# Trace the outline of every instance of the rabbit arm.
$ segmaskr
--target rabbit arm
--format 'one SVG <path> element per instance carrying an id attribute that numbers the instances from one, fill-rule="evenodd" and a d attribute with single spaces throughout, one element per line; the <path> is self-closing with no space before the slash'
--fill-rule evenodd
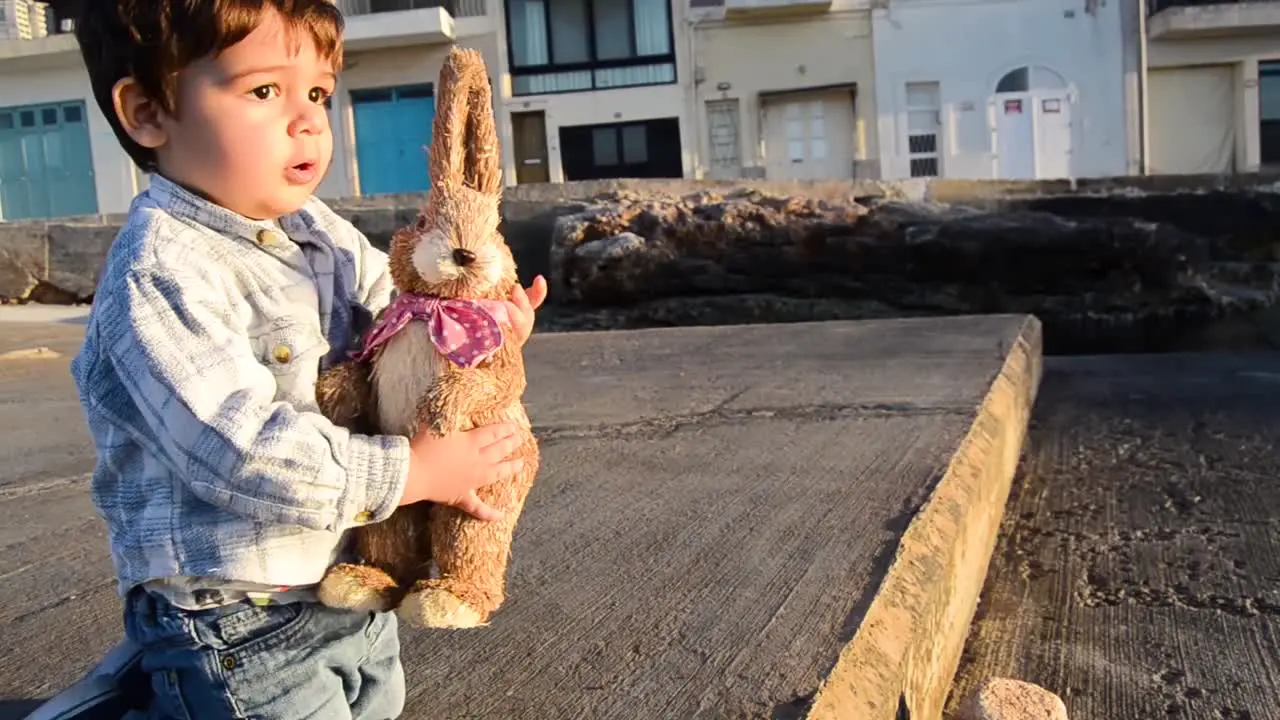
<path id="1" fill-rule="evenodd" d="M 337 365 L 323 372 L 317 380 L 316 389 L 316 399 L 322 414 L 334 424 L 355 432 L 368 434 L 374 432 L 373 394 L 369 365 L 352 360 Z"/>
<path id="2" fill-rule="evenodd" d="M 433 431 L 442 434 L 466 428 L 454 427 L 448 425 L 478 414 L 487 414 L 504 408 L 518 401 L 525 390 L 526 382 L 522 351 L 515 343 L 507 341 L 491 359 L 472 369 L 449 368 L 439 377 L 425 397 L 422 416 L 431 424 Z"/>

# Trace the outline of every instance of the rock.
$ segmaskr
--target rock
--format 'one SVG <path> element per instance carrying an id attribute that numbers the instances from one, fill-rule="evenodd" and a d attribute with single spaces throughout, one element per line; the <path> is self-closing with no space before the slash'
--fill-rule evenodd
<path id="1" fill-rule="evenodd" d="M 1280 298 L 1280 262 L 1274 261 L 1276 234 L 1263 220 L 1280 216 L 1280 202 L 1256 200 L 1246 221 L 1184 217 L 1174 200 L 1116 213 L 1105 212 L 1105 204 L 1051 204 L 1046 200 L 968 206 L 878 199 L 822 201 L 741 191 L 724 195 L 648 196 L 620 192 L 597 196 L 580 211 L 559 217 L 553 229 L 550 259 L 554 303 L 566 306 L 555 322 L 569 322 L 569 312 L 583 313 L 586 326 L 598 326 L 610 312 L 620 327 L 858 318 L 867 312 L 897 314 L 1035 313 L 1045 324 L 1046 352 L 1169 350 L 1223 335 L 1206 332 L 1229 316 L 1243 323 L 1244 331 L 1230 333 L 1229 345 L 1248 345 L 1276 335 L 1273 318 L 1253 320 Z M 1079 209 L 1074 215 L 1049 210 Z"/>
<path id="2" fill-rule="evenodd" d="M 553 228 L 551 247 L 553 289 L 559 302 L 594 304 L 620 304 L 688 294 L 760 292 L 775 289 L 774 279 L 809 274 L 815 270 L 811 241 L 831 233 L 851 229 L 866 212 L 857 202 L 837 203 L 800 197 L 773 196 L 751 191 L 740 191 L 723 197 L 706 191 L 683 196 L 642 196 L 628 191 L 599 195 L 581 212 L 560 217 Z M 600 245 L 611 238 L 626 238 Z"/>
<path id="3" fill-rule="evenodd" d="M 36 287 L 38 280 L 30 270 L 4 249 L 0 249 L 0 299 L 12 301 L 17 300 L 25 300 L 28 296 L 32 289 Z"/>
<path id="4" fill-rule="evenodd" d="M 1006 678 L 991 678 L 974 690 L 962 703 L 958 711 L 957 720 L 1068 720 L 1065 703 L 1055 694 L 1034 684 Z"/>
<path id="5" fill-rule="evenodd" d="M 615 260 L 624 258 L 629 253 L 642 250 L 646 243 L 645 239 L 631 232 L 625 232 L 620 234 L 582 244 L 575 247 L 573 252 L 577 257 L 591 261 Z"/>
<path id="6" fill-rule="evenodd" d="M 47 281 L 57 292 L 50 291 L 50 297 L 66 298 L 58 304 L 81 302 L 94 293 L 103 262 L 119 231 L 119 227 L 106 225 L 52 223 L 48 227 L 48 241 L 49 271 Z"/>
<path id="7" fill-rule="evenodd" d="M 32 302 L 47 305 L 73 305 L 90 302 L 92 297 L 92 289 L 84 294 L 66 288 L 52 282 L 40 281 L 30 292 L 27 299 Z M 79 284 L 72 275 L 67 277 L 74 284 Z"/>

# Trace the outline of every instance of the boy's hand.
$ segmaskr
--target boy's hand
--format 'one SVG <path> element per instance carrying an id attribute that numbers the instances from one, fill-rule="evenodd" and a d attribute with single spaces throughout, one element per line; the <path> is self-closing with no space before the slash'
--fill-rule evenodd
<path id="1" fill-rule="evenodd" d="M 409 474 L 399 506 L 426 501 L 454 506 L 482 520 L 489 521 L 501 519 L 503 515 L 480 499 L 476 492 L 479 488 L 508 477 L 521 469 L 524 461 L 505 459 L 521 445 L 515 424 L 502 423 L 437 437 L 422 429 L 410 442 L 410 459 Z"/>
<path id="2" fill-rule="evenodd" d="M 523 346 L 533 331 L 536 310 L 544 301 L 547 295 L 548 289 L 545 278 L 539 274 L 534 280 L 532 284 L 527 290 L 517 283 L 507 304 L 508 315 L 511 319 L 513 332 L 513 339 L 518 346 Z"/>

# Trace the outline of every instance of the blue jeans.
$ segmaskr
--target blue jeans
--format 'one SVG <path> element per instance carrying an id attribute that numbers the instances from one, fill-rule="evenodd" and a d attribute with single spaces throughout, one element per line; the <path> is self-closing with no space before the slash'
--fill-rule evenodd
<path id="1" fill-rule="evenodd" d="M 401 663 L 396 616 L 392 613 L 354 613 L 307 602 L 258 606 L 246 601 L 208 610 L 190 611 L 175 607 L 159 596 L 136 588 L 125 599 L 124 621 L 127 635 L 143 648 L 142 669 L 150 675 L 154 700 L 145 717 L 189 720 L 243 718 L 258 720 L 329 719 L 382 720 L 399 717 L 405 702 L 405 680 Z"/>

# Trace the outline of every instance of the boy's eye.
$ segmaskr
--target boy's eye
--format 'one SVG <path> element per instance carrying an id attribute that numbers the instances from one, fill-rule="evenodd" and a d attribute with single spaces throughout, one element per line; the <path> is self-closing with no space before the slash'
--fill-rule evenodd
<path id="1" fill-rule="evenodd" d="M 315 87 L 310 90 L 309 95 L 309 100 L 314 103 L 319 104 L 323 102 L 330 97 L 330 92 L 323 88 Z"/>
<path id="2" fill-rule="evenodd" d="M 273 85 L 265 85 L 254 88 L 251 92 L 258 100 L 267 100 L 271 98 L 276 91 L 276 87 Z"/>

